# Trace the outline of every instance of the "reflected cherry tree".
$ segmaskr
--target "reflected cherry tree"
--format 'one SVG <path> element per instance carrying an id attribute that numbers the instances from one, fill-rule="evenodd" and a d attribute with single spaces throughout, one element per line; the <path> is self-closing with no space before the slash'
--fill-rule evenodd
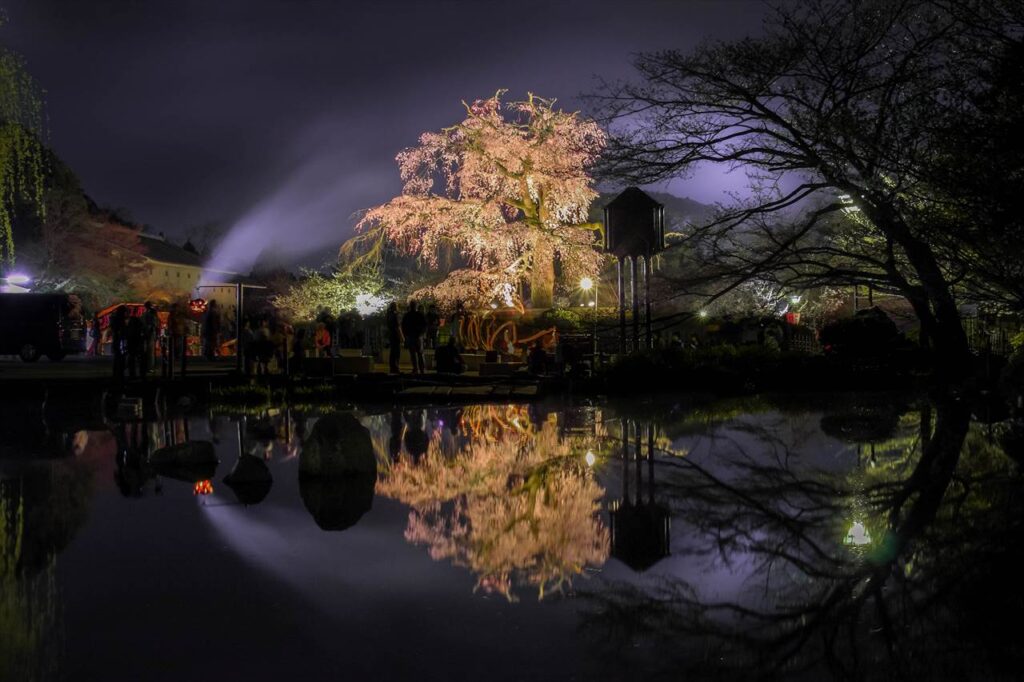
<path id="1" fill-rule="evenodd" d="M 425 454 L 415 458 L 405 453 L 389 463 L 378 480 L 377 493 L 412 506 L 405 534 L 408 541 L 426 546 L 432 558 L 467 567 L 477 575 L 477 589 L 499 593 L 514 602 L 516 586 L 527 585 L 537 590 L 539 600 L 554 592 L 564 592 L 588 566 L 600 566 L 609 554 L 609 534 L 598 513 L 604 491 L 593 477 L 582 457 L 586 448 L 574 438 L 561 438 L 557 425 L 549 421 L 537 426 L 530 421 L 525 409 L 482 406 L 461 414 L 460 441 L 454 444 L 437 430 L 431 435 Z"/>

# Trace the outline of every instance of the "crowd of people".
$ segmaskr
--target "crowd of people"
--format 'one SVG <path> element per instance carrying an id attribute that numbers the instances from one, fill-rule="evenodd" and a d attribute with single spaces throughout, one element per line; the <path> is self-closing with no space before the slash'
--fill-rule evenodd
<path id="1" fill-rule="evenodd" d="M 354 313 L 343 313 L 337 317 L 325 310 L 310 323 L 294 325 L 268 314 L 244 318 L 235 341 L 234 319 L 225 316 L 214 300 L 201 312 L 189 308 L 186 303 L 174 304 L 165 312 L 159 312 L 153 303 L 147 301 L 143 307 L 119 306 L 110 315 L 108 337 L 113 358 L 115 378 L 145 378 L 159 365 L 161 376 L 173 378 L 178 363 L 184 373 L 186 357 L 200 354 L 209 361 L 223 355 L 235 356 L 235 342 L 241 355 L 240 364 L 246 375 L 291 374 L 302 373 L 307 358 L 332 358 L 346 349 L 375 352 L 380 349 L 387 357 L 390 374 L 399 374 L 403 348 L 407 352 L 414 376 L 426 373 L 425 350 L 433 351 L 434 369 L 443 374 L 463 374 L 467 368 L 460 339 L 460 326 L 466 315 L 461 307 L 445 319 L 434 304 L 424 305 L 413 299 L 403 310 L 397 302 L 390 303 L 383 317 L 383 323 L 366 321 Z M 542 374 L 553 369 L 561 356 L 571 366 L 572 350 L 559 345 L 553 362 L 541 339 L 519 351 L 506 331 L 488 360 L 524 362 L 530 373 Z M 101 342 L 95 337 L 92 351 L 98 354 Z"/>

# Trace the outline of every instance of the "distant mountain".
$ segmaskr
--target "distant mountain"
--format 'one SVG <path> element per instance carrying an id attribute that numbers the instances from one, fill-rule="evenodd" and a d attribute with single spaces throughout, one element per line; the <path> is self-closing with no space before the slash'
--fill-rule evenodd
<path id="1" fill-rule="evenodd" d="M 645 190 L 648 195 L 665 206 L 666 232 L 683 232 L 688 224 L 699 224 L 708 220 L 713 216 L 715 208 L 687 197 L 679 197 L 669 193 L 649 191 Z M 618 196 L 619 192 L 604 192 L 592 205 L 590 211 L 590 221 L 603 221 L 603 209 L 611 200 Z"/>

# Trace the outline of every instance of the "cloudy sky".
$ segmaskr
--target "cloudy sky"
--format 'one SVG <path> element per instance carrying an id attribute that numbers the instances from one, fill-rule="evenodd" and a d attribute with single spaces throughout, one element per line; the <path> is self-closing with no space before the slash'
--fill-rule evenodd
<path id="1" fill-rule="evenodd" d="M 50 143 L 80 176 L 86 191 L 102 205 L 125 208 L 133 219 L 178 238 L 200 224 L 216 222 L 235 232 L 236 256 L 243 260 L 258 257 L 314 264 L 330 258 L 351 230 L 353 212 L 382 202 L 400 190 L 394 154 L 415 142 L 419 133 L 460 121 L 461 101 L 487 96 L 504 87 L 516 98 L 530 91 L 557 99 L 565 109 L 580 108 L 578 96 L 596 88 L 595 77 L 626 78 L 631 74 L 630 55 L 643 50 L 691 47 L 704 38 L 734 38 L 758 30 L 764 9 L 758 0 L 583 0 L 503 2 L 488 0 L 380 0 L 365 3 L 297 0 L 0 0 L 9 20 L 0 30 L 2 43 L 24 55 L 29 71 L 46 90 Z M 743 179 L 707 171 L 670 189 L 709 203 Z"/>

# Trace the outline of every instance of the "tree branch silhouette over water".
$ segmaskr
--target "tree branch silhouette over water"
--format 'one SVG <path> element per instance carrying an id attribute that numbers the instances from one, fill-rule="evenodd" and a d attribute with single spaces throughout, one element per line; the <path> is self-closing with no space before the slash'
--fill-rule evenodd
<path id="1" fill-rule="evenodd" d="M 918 410 L 918 425 L 906 424 L 881 457 L 851 471 L 814 467 L 786 448 L 771 423 L 743 427 L 760 449 L 750 453 L 739 439 L 718 442 L 711 462 L 695 457 L 660 459 L 662 494 L 668 497 L 676 523 L 685 527 L 686 546 L 673 548 L 690 562 L 714 561 L 713 573 L 686 579 L 664 576 L 634 584 L 607 581 L 587 590 L 589 605 L 584 627 L 621 655 L 642 654 L 646 664 L 672 675 L 687 672 L 730 679 L 794 678 L 887 679 L 1008 679 L 1019 673 L 1022 657 L 1012 635 L 995 624 L 1024 611 L 1016 588 L 1021 536 L 1020 469 L 969 422 L 970 413 L 960 401 L 948 400 Z M 712 587 L 740 575 L 742 587 L 722 596 Z"/>

